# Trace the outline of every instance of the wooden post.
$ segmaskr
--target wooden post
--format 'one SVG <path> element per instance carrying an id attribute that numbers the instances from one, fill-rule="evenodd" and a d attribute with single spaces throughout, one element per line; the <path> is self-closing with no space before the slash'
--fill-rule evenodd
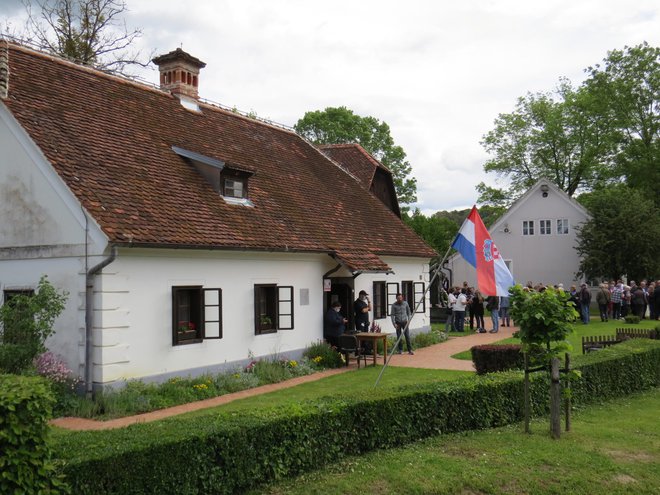
<path id="1" fill-rule="evenodd" d="M 530 433 L 530 412 L 529 381 L 529 363 L 528 354 L 526 351 L 524 354 L 524 411 L 525 433 Z"/>
<path id="2" fill-rule="evenodd" d="M 565 387 L 567 392 L 565 402 L 565 431 L 570 431 L 571 427 L 571 382 L 569 378 L 570 368 L 570 354 L 565 352 Z"/>
<path id="3" fill-rule="evenodd" d="M 559 439 L 561 434 L 561 393 L 559 375 L 559 358 L 553 357 L 551 361 L 551 374 L 550 397 L 550 411 L 551 429 L 552 439 Z"/>

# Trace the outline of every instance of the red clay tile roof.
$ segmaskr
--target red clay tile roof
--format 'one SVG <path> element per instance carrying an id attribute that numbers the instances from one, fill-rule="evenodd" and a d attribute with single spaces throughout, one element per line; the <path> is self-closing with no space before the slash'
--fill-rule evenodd
<path id="1" fill-rule="evenodd" d="M 293 132 L 200 102 L 201 114 L 184 109 L 177 99 L 168 93 L 9 44 L 9 97 L 2 101 L 28 133 L 87 211 L 93 216 L 113 243 L 148 246 L 348 253 L 357 248 L 373 255 L 394 255 L 430 258 L 435 252 L 374 197 L 356 185 L 355 179 L 328 160 L 320 151 Z M 188 161 L 171 150 L 173 145 L 256 173 L 249 178 L 249 192 L 254 208 L 226 203 Z M 345 260 L 355 269 L 369 269 L 377 264 L 374 259 L 356 261 L 347 254 Z"/>
<path id="2" fill-rule="evenodd" d="M 381 168 L 391 175 L 391 172 L 370 155 L 362 146 L 356 143 L 350 143 L 346 144 L 331 144 L 318 146 L 326 155 L 343 166 L 352 174 L 357 177 L 363 187 L 369 190 L 377 168 Z"/>

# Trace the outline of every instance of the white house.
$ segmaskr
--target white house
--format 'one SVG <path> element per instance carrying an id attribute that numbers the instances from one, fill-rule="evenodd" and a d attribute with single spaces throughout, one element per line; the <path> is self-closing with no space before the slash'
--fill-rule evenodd
<path id="1" fill-rule="evenodd" d="M 85 378 L 88 388 L 109 386 L 131 378 L 161 380 L 173 375 L 205 373 L 245 363 L 249 356 L 299 355 L 306 346 L 322 338 L 324 312 L 335 298 L 342 302 L 348 318 L 358 290 L 371 293 L 375 319 L 388 331 L 394 331 L 386 314 L 396 292 L 403 291 L 412 304 L 422 301 L 410 327 L 415 331 L 428 330 L 430 323 L 425 293 L 429 259 L 435 254 L 400 218 L 395 210 L 360 185 L 355 176 L 291 130 L 246 117 L 198 100 L 199 71 L 205 64 L 179 49 L 153 60 L 160 66 L 159 89 L 80 66 L 0 39 L 0 292 L 31 291 L 44 273 L 55 287 L 69 292 L 68 302 L 47 345 Z"/>
<path id="2" fill-rule="evenodd" d="M 551 285 L 562 283 L 567 291 L 572 284 L 580 284 L 583 280 L 576 275 L 579 269 L 580 259 L 576 250 L 576 228 L 589 219 L 589 215 L 586 209 L 547 179 L 541 179 L 513 204 L 505 214 L 493 225 L 489 227 L 489 233 L 517 283 L 524 285 L 528 283 Z M 476 271 L 460 255 L 456 254 L 449 258 L 445 266 L 452 279 L 454 285 L 461 285 L 466 280 L 470 286 L 476 286 Z"/>

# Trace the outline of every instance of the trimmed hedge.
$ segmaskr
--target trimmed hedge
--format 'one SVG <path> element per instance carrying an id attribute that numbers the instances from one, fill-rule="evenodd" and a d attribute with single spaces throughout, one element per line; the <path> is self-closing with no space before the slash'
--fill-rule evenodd
<path id="1" fill-rule="evenodd" d="M 0 374 L 0 493 L 5 494 L 48 494 L 69 493 L 57 474 L 55 465 L 51 461 L 51 449 L 47 442 L 48 426 L 54 400 L 48 384 L 43 378 Z"/>
<path id="2" fill-rule="evenodd" d="M 501 426 L 522 420 L 522 372 L 509 372 L 391 390 L 375 390 L 356 397 L 334 397 L 245 413 L 213 412 L 192 417 L 181 417 L 109 431 L 69 433 L 60 436 L 56 454 L 65 461 L 65 471 L 77 494 L 221 494 L 238 492 L 262 483 L 291 476 L 334 462 L 340 458 L 377 449 L 394 447 L 437 434 Z M 582 404 L 660 386 L 660 341 L 637 339 L 595 354 L 575 358 L 574 366 L 582 371 L 582 379 L 573 384 L 573 402 Z M 533 415 L 547 413 L 549 381 L 545 373 L 531 376 L 531 402 Z"/>
<path id="3" fill-rule="evenodd" d="M 522 346 L 518 344 L 497 345 L 487 344 L 475 346 L 471 347 L 471 355 L 477 374 L 482 375 L 488 373 L 504 371 L 512 369 L 522 369 L 524 366 L 524 357 L 521 351 Z"/>

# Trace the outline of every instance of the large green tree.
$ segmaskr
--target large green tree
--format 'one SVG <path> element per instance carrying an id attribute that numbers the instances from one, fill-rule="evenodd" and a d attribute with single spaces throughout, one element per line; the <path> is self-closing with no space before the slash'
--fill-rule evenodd
<path id="1" fill-rule="evenodd" d="M 352 110 L 343 107 L 329 107 L 324 110 L 306 112 L 304 116 L 293 126 L 296 131 L 314 144 L 331 144 L 358 143 L 392 172 L 397 197 L 402 209 L 406 211 L 405 206 L 415 202 L 417 189 L 416 179 L 410 176 L 412 169 L 406 158 L 406 154 L 402 148 L 394 143 L 388 124 L 370 116 L 363 117 L 355 114 Z"/>
<path id="2" fill-rule="evenodd" d="M 612 147 L 611 121 L 599 112 L 600 104 L 586 88 L 574 89 L 567 80 L 562 80 L 555 92 L 531 94 L 519 98 L 514 112 L 499 115 L 495 121 L 495 127 L 483 137 L 482 145 L 492 157 L 484 166 L 485 172 L 493 172 L 509 181 L 508 191 L 487 187 L 482 183 L 477 187 L 481 195 L 479 202 L 500 206 L 507 204 L 520 195 L 541 178 L 547 178 L 568 194 L 573 195 L 580 189 L 590 189 L 604 180 L 603 157 L 608 156 Z"/>
<path id="3" fill-rule="evenodd" d="M 136 65 L 147 66 L 148 60 L 140 61 L 140 52 L 131 52 L 130 47 L 142 34 L 140 29 L 128 30 L 122 18 L 127 9 L 125 0 L 23 0 L 26 8 L 28 17 L 24 31 L 20 37 L 56 55 L 64 57 L 81 64 L 121 73 L 127 72 L 127 67 Z"/>
<path id="4" fill-rule="evenodd" d="M 450 218 L 433 215 L 428 217 L 423 214 L 416 208 L 411 215 L 404 214 L 404 221 L 428 244 L 440 255 L 444 254 L 453 240 L 460 226 Z"/>
<path id="5" fill-rule="evenodd" d="M 639 190 L 660 204 L 660 47 L 653 47 L 645 43 L 639 45 L 609 52 L 602 64 L 587 69 L 589 77 L 585 83 L 587 89 L 596 101 L 602 102 L 601 113 L 613 122 L 616 130 L 617 146 L 611 158 L 611 176 L 616 177 L 624 177 L 627 184 Z"/>
<path id="6" fill-rule="evenodd" d="M 660 257 L 657 252 L 660 241 L 660 209 L 652 199 L 645 197 L 638 191 L 620 183 L 581 196 L 577 199 L 590 211 L 591 219 L 578 228 L 577 240 L 578 244 L 576 248 L 582 259 L 580 266 L 580 273 L 592 277 L 615 279 L 626 274 L 630 279 L 639 280 L 660 273 Z"/>

